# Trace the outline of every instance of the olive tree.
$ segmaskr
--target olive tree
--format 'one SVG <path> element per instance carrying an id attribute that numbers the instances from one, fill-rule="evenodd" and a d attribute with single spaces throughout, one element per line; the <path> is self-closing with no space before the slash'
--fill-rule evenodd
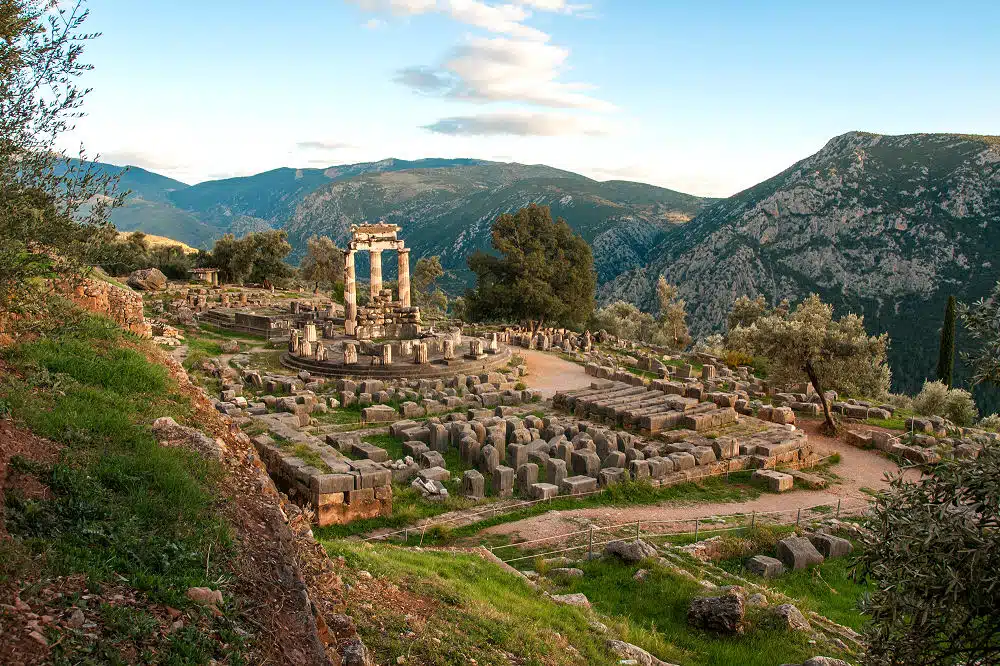
<path id="1" fill-rule="evenodd" d="M 300 265 L 300 275 L 304 280 L 314 283 L 314 292 L 318 292 L 321 283 L 333 285 L 343 280 L 344 270 L 345 265 L 343 251 L 336 246 L 331 238 L 325 237 L 311 236 L 307 242 L 307 251 Z"/>
<path id="2" fill-rule="evenodd" d="M 675 286 L 668 283 L 664 277 L 660 276 L 656 287 L 659 310 L 658 323 L 660 328 L 658 337 L 667 345 L 675 349 L 682 349 L 687 347 L 691 341 L 686 322 L 686 302 L 678 297 L 678 291 Z"/>
<path id="3" fill-rule="evenodd" d="M 972 368 L 972 380 L 974 384 L 989 382 L 1000 385 L 1000 282 L 998 282 L 988 298 L 981 299 L 971 306 L 963 304 L 960 308 L 963 325 L 974 346 L 973 350 L 962 354 L 964 358 Z"/>
<path id="4" fill-rule="evenodd" d="M 0 2 L 0 310 L 21 310 L 43 302 L 30 296 L 31 289 L 47 277 L 68 283 L 86 274 L 103 244 L 114 236 L 109 217 L 111 210 L 122 203 L 123 196 L 117 192 L 118 175 L 103 173 L 87 160 L 82 148 L 77 160 L 58 150 L 57 141 L 82 114 L 82 104 L 88 90 L 77 86 L 78 79 L 93 67 L 82 61 L 84 47 L 98 35 L 81 31 L 88 14 L 82 1 L 57 3 L 46 0 L 9 0 Z"/>
<path id="5" fill-rule="evenodd" d="M 813 294 L 787 313 L 777 309 L 756 319 L 754 323 L 746 327 L 737 325 L 729 334 L 729 344 L 735 349 L 764 357 L 769 361 L 769 379 L 780 383 L 809 382 L 821 398 L 827 430 L 836 430 L 825 391 L 832 388 L 842 392 L 877 397 L 887 393 L 891 375 L 885 358 L 889 341 L 887 334 L 869 336 L 864 328 L 863 318 L 852 313 L 835 320 L 832 307 Z"/>
<path id="6" fill-rule="evenodd" d="M 909 481 L 901 473 L 891 480 L 889 489 L 877 496 L 870 509 L 855 571 L 872 583 L 872 591 L 862 599 L 862 610 L 871 619 L 864 633 L 868 651 L 863 660 L 870 666 L 978 664 L 995 664 L 1000 656 L 1000 605 L 997 600 L 1000 589 L 1000 445 L 988 445 L 975 460 L 943 460 L 931 474 Z"/>

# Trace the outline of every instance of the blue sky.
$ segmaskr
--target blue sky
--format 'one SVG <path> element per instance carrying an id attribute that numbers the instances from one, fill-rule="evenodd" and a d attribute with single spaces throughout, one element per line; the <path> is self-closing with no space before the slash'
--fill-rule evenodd
<path id="1" fill-rule="evenodd" d="M 169 2 L 91 0 L 87 28 L 104 33 L 85 53 L 95 68 L 83 82 L 94 89 L 86 103 L 87 114 L 64 144 L 74 148 L 80 141 L 109 162 L 138 165 L 189 182 L 254 173 L 281 166 L 316 167 L 386 158 L 471 157 L 553 165 L 600 179 L 638 180 L 700 195 L 727 196 L 763 180 L 817 150 L 833 136 L 854 129 L 892 134 L 943 131 L 1000 135 L 1000 2 L 685 2 L 665 0 L 303 0 L 283 3 L 267 0 L 173 0 Z"/>

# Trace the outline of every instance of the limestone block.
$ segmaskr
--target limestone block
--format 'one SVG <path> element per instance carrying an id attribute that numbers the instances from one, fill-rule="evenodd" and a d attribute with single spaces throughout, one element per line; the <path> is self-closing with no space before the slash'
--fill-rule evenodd
<path id="1" fill-rule="evenodd" d="M 779 576 L 784 573 L 785 569 L 781 561 L 772 557 L 761 555 L 757 555 L 747 560 L 746 567 L 749 571 L 765 578 L 771 578 Z"/>
<path id="2" fill-rule="evenodd" d="M 813 534 L 808 537 L 813 546 L 826 558 L 833 558 L 842 557 L 851 553 L 854 547 L 849 540 L 829 534 Z"/>
<path id="3" fill-rule="evenodd" d="M 811 565 L 823 563 L 823 556 L 806 537 L 793 536 L 779 541 L 777 545 L 777 554 L 779 559 L 789 568 L 793 570 L 803 569 Z"/>
<path id="4" fill-rule="evenodd" d="M 463 473 L 462 488 L 462 494 L 472 499 L 481 499 L 485 497 L 485 478 L 481 473 L 475 470 L 468 470 Z"/>
<path id="5" fill-rule="evenodd" d="M 567 476 L 567 466 L 565 461 L 557 458 L 550 458 L 545 467 L 546 473 L 546 482 L 559 487 L 561 483 Z"/>
<path id="6" fill-rule="evenodd" d="M 584 449 L 585 450 L 573 451 L 571 455 L 571 460 L 573 472 L 578 475 L 587 476 L 596 478 L 601 466 L 601 461 L 596 452 Z"/>
<path id="7" fill-rule="evenodd" d="M 535 500 L 539 500 L 552 499 L 558 495 L 559 488 L 557 485 L 549 483 L 535 483 L 530 488 L 530 497 Z"/>
<path id="8" fill-rule="evenodd" d="M 517 468 L 516 472 L 517 488 L 519 493 L 525 496 L 529 495 L 531 486 L 538 482 L 538 468 L 537 464 L 531 463 L 524 463 Z"/>
<path id="9" fill-rule="evenodd" d="M 501 497 L 511 495 L 513 491 L 515 476 L 515 470 L 509 467 L 503 466 L 496 466 L 492 473 L 492 479 L 494 494 Z"/>
<path id="10" fill-rule="evenodd" d="M 672 461 L 674 467 L 674 471 L 683 471 L 693 468 L 696 464 L 694 456 L 689 453 L 678 452 L 669 454 L 667 458 Z"/>
<path id="11" fill-rule="evenodd" d="M 618 467 L 608 467 L 600 470 L 598 477 L 599 485 L 602 487 L 607 487 L 629 479 L 629 474 L 624 468 Z"/>
<path id="12" fill-rule="evenodd" d="M 568 495 L 577 495 L 597 491 L 598 483 L 597 479 L 589 476 L 578 475 L 565 478 L 560 484 L 560 493 Z"/>

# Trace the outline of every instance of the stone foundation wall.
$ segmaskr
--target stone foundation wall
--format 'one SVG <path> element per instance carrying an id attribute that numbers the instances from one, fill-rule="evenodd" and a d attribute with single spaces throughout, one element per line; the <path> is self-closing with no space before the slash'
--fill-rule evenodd
<path id="1" fill-rule="evenodd" d="M 152 325 L 146 320 L 143 311 L 143 299 L 141 295 L 128 289 L 122 288 L 103 281 L 88 279 L 71 290 L 66 290 L 67 295 L 76 304 L 90 311 L 109 316 L 124 329 L 145 338 L 152 337 Z"/>

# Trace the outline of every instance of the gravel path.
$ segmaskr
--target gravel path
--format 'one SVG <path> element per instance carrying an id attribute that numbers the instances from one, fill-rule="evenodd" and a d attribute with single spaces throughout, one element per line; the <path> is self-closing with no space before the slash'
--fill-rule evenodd
<path id="1" fill-rule="evenodd" d="M 583 366 L 563 359 L 554 354 L 525 349 L 516 349 L 515 353 L 524 358 L 528 369 L 528 375 L 524 378 L 525 384 L 531 388 L 539 390 L 544 398 L 551 398 L 558 391 L 569 390 L 589 387 L 592 380 L 585 372 Z"/>

